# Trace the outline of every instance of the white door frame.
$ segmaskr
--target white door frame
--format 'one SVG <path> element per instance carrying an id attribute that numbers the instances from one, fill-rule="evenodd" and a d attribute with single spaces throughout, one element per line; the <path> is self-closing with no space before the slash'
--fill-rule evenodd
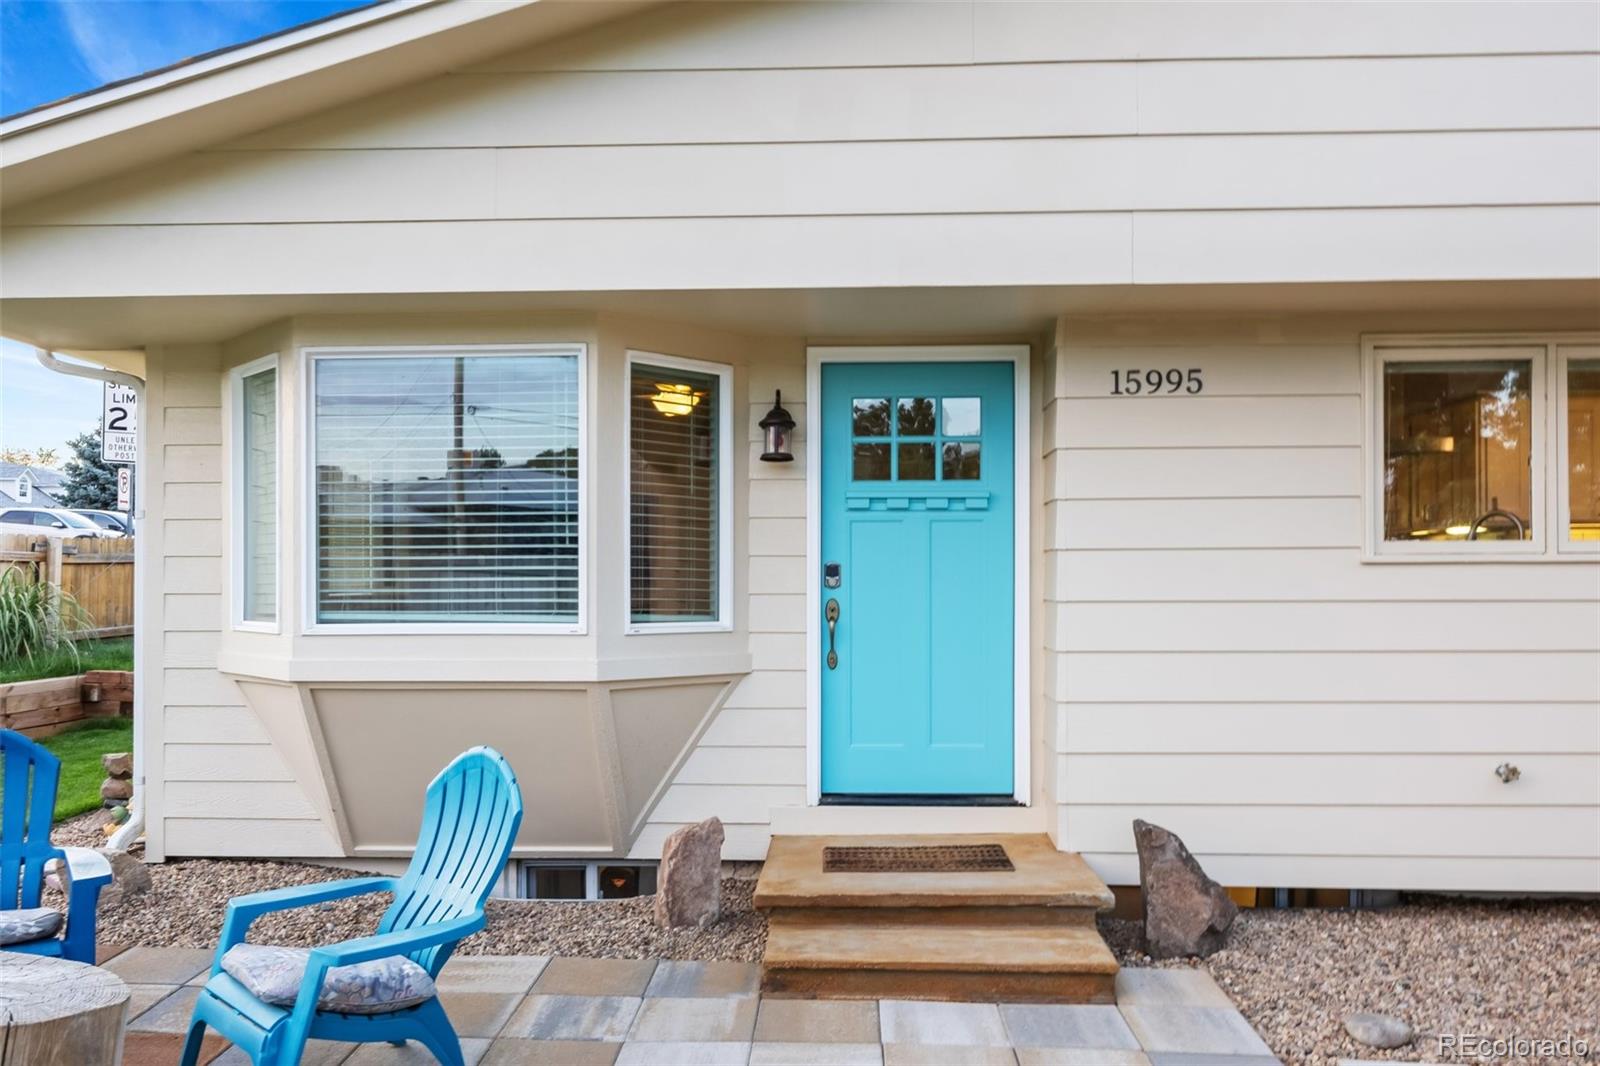
<path id="1" fill-rule="evenodd" d="M 821 526 L 821 370 L 824 363 L 905 362 L 1012 362 L 1014 369 L 1014 682 L 1014 799 L 1024 807 L 1031 803 L 1030 761 L 1031 689 L 1030 575 L 1031 481 L 1032 466 L 1029 448 L 1031 421 L 1030 392 L 1030 349 L 1028 345 L 986 345 L 978 346 L 814 346 L 807 349 L 805 470 L 806 492 L 806 685 L 807 805 L 820 804 L 821 750 L 821 631 L 820 548 Z"/>

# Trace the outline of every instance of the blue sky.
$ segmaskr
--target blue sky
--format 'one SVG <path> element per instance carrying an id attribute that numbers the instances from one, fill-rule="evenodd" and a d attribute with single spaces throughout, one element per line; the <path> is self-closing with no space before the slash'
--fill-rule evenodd
<path id="1" fill-rule="evenodd" d="M 8 115 L 213 50 L 249 40 L 334 13 L 365 5 L 369 0 L 0 0 L 0 114 Z M 31 448 L 54 446 L 66 454 L 65 440 L 94 426 L 100 414 L 101 385 L 49 372 L 37 364 L 30 346 L 0 339 L 0 446 Z"/>
<path id="2" fill-rule="evenodd" d="M 7 115 L 222 47 L 232 45 L 334 13 L 364 5 L 368 0 L 0 0 L 0 114 Z"/>

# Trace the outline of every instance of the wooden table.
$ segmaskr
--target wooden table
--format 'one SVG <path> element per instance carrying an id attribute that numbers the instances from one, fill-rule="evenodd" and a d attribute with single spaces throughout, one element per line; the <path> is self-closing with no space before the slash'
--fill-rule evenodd
<path id="1" fill-rule="evenodd" d="M 0 1066 L 115 1066 L 122 1061 L 124 1023 L 130 994 L 128 987 L 117 975 L 90 965 L 54 958 L 0 950 Z"/>

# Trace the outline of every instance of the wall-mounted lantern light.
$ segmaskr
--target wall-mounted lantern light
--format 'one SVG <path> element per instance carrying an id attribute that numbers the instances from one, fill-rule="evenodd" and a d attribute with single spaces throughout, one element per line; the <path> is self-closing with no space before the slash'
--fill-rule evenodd
<path id="1" fill-rule="evenodd" d="M 764 451 L 760 458 L 763 462 L 791 462 L 794 457 L 791 450 L 793 430 L 796 424 L 791 415 L 781 405 L 781 389 L 775 393 L 775 402 L 773 407 L 759 423 L 764 432 Z"/>

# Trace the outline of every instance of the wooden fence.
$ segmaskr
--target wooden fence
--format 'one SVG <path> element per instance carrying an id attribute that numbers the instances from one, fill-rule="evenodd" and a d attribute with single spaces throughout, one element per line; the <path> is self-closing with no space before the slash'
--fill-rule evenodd
<path id="1" fill-rule="evenodd" d="M 20 569 L 30 581 L 48 581 L 75 599 L 87 617 L 87 626 L 79 626 L 78 634 L 87 637 L 123 636 L 133 632 L 134 546 L 133 538 L 78 538 L 67 540 L 23 533 L 0 535 L 0 568 Z"/>

